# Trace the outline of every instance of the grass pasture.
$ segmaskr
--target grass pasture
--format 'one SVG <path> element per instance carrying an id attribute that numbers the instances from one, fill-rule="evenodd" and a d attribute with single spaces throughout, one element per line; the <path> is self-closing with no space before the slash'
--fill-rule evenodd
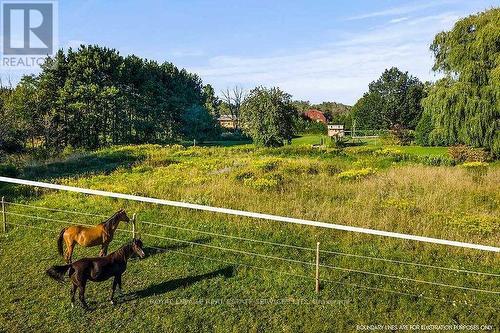
<path id="1" fill-rule="evenodd" d="M 56 236 L 64 223 L 8 215 L 9 221 L 49 230 L 10 226 L 8 233 L 0 235 L 0 331 L 75 331 L 87 332 L 119 330 L 130 332 L 138 330 L 183 332 L 190 331 L 250 332 L 273 331 L 296 332 L 356 331 L 356 325 L 392 324 L 397 325 L 441 325 L 450 324 L 489 325 L 492 332 L 499 329 L 499 295 L 432 285 L 406 280 L 321 267 L 322 289 L 318 295 L 314 291 L 314 265 L 248 255 L 242 251 L 314 263 L 314 250 L 299 249 L 218 236 L 220 234 L 312 248 L 320 241 L 322 250 L 498 274 L 500 258 L 497 254 L 240 217 L 82 195 L 0 184 L 0 192 L 9 201 L 49 208 L 109 215 L 119 208 L 125 208 L 129 214 L 136 212 L 148 255 L 144 260 L 132 259 L 124 276 L 124 295 L 115 307 L 108 303 L 111 281 L 88 284 L 87 299 L 94 310 L 87 313 L 79 308 L 71 309 L 69 299 L 69 284 L 57 284 L 43 274 L 50 265 L 63 263 L 56 250 Z M 117 147 L 72 156 L 63 160 L 25 166 L 20 177 L 96 189 L 350 225 L 497 246 L 500 237 L 499 190 L 500 168 L 491 164 L 485 173 L 477 174 L 459 166 L 451 166 L 441 147 L 431 151 L 417 147 L 389 147 L 371 144 L 343 149 L 319 149 L 308 147 L 314 138 L 304 138 L 292 146 L 274 149 L 261 149 L 248 145 L 225 147 L 194 147 L 146 145 Z M 499 277 L 449 271 L 322 252 L 323 265 L 473 288 L 499 291 Z M 97 224 L 101 218 L 9 205 L 8 212 L 74 222 Z M 119 231 L 109 250 L 117 249 L 130 235 Z M 99 250 L 76 248 L 75 257 L 94 256 Z M 179 239 L 183 242 L 154 237 L 146 234 Z M 216 247 L 234 249 L 241 252 L 222 251 Z M 206 234 L 171 227 L 201 230 Z M 171 226 L 165 227 L 140 222 L 151 222 Z"/>

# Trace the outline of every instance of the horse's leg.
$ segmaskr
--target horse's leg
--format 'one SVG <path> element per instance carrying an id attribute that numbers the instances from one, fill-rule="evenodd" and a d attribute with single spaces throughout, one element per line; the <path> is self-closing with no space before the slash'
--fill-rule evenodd
<path id="1" fill-rule="evenodd" d="M 85 290 L 86 282 L 85 280 L 81 280 L 79 286 L 79 298 L 85 310 L 88 310 L 89 308 L 85 300 Z"/>
<path id="2" fill-rule="evenodd" d="M 115 304 L 114 303 L 113 299 L 116 287 L 118 283 L 118 276 L 115 276 L 113 280 L 112 289 L 112 291 L 110 299 L 111 304 Z"/>
<path id="3" fill-rule="evenodd" d="M 71 304 L 73 308 L 74 306 L 75 298 L 75 294 L 78 287 L 77 286 L 75 283 L 72 283 L 71 292 Z"/>
<path id="4" fill-rule="evenodd" d="M 122 275 L 119 275 L 114 279 L 117 280 L 117 283 L 120 296 L 123 295 L 122 286 Z"/>
<path id="5" fill-rule="evenodd" d="M 70 251 L 73 251 L 71 250 L 70 250 L 72 246 L 72 242 L 69 238 L 69 235 L 68 237 L 64 237 L 65 245 L 66 245 L 66 249 L 64 258 L 67 264 L 68 263 L 69 265 L 70 261 Z"/>
<path id="6" fill-rule="evenodd" d="M 68 247 L 67 246 L 68 252 L 67 263 L 71 263 L 72 261 L 72 255 L 74 250 L 75 242 L 71 242 L 73 243 L 70 243 Z"/>

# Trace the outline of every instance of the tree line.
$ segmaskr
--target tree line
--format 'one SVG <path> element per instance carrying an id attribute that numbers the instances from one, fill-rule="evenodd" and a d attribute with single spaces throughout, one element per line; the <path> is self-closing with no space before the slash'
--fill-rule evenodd
<path id="1" fill-rule="evenodd" d="M 435 59 L 433 70 L 443 73 L 444 77 L 434 83 L 423 83 L 415 77 L 394 67 L 384 71 L 380 78 L 369 84 L 368 91 L 351 107 L 339 103 L 329 102 L 313 105 L 306 101 L 293 101 L 290 95 L 277 88 L 256 87 L 249 92 L 237 87 L 223 91 L 220 99 L 210 85 L 204 85 L 198 76 L 167 62 L 161 64 L 132 55 L 123 58 L 116 50 L 97 46 L 81 46 L 78 50 L 58 51 L 56 55 L 45 60 L 38 75 L 25 76 L 15 88 L 0 87 L 0 151 L 13 151 L 28 147 L 42 147 L 47 151 L 56 153 L 68 146 L 94 149 L 111 144 L 160 143 L 188 139 L 205 140 L 217 137 L 221 132 L 216 119 L 222 114 L 229 114 L 240 119 L 240 129 L 258 145 L 279 146 L 290 141 L 295 133 L 312 127 L 302 121 L 299 115 L 312 107 L 321 110 L 330 122 L 358 129 L 401 129 L 421 145 L 444 145 L 465 144 L 490 149 L 496 156 L 500 155 L 499 115 L 500 111 L 500 31 L 500 9 L 495 8 L 459 20 L 451 30 L 437 34 L 431 46 Z"/>
<path id="2" fill-rule="evenodd" d="M 94 149 L 110 144 L 164 142 L 193 137 L 208 137 L 217 130 L 213 113 L 214 90 L 210 85 L 204 86 L 198 76 L 167 62 L 161 64 L 132 55 L 123 58 L 116 50 L 97 46 L 82 46 L 78 50 L 58 51 L 54 57 L 48 57 L 43 64 L 39 75 L 24 76 L 14 89 L 4 87 L 1 91 L 0 111 L 4 120 L 0 125 L 0 147 L 7 149 L 21 149 L 27 147 L 42 147 L 48 151 L 57 152 L 68 146 Z"/>

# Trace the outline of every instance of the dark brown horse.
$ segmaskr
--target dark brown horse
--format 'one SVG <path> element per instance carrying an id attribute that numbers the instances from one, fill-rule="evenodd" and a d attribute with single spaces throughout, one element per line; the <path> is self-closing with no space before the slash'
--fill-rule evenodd
<path id="1" fill-rule="evenodd" d="M 140 258 L 144 258 L 143 245 L 141 240 L 133 238 L 132 242 L 123 246 L 118 250 L 104 257 L 88 258 L 81 259 L 71 264 L 60 266 L 51 266 L 46 272 L 50 277 L 58 281 L 64 281 L 64 275 L 69 271 L 68 275 L 72 283 L 71 292 L 71 298 L 72 306 L 74 306 L 76 289 L 79 288 L 79 298 L 84 308 L 88 310 L 88 306 L 85 300 L 85 288 L 88 280 L 96 282 L 104 281 L 114 277 L 110 302 L 114 304 L 113 298 L 117 285 L 121 294 L 122 279 L 121 278 L 127 267 L 127 261 L 133 253 L 137 254 Z"/>
<path id="2" fill-rule="evenodd" d="M 100 245 L 102 245 L 99 255 L 104 256 L 106 255 L 108 246 L 112 239 L 120 221 L 130 222 L 129 218 L 124 210 L 120 210 L 105 221 L 99 224 L 94 227 L 76 226 L 67 227 L 61 230 L 58 240 L 58 251 L 61 256 L 64 256 L 66 262 L 71 264 L 72 256 L 75 244 L 78 244 L 85 247 L 90 247 Z M 66 254 L 63 254 L 63 240 L 66 245 Z"/>

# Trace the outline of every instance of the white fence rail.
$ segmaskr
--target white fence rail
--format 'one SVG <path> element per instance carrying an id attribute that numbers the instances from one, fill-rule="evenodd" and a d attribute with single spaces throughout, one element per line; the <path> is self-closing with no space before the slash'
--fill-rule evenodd
<path id="1" fill-rule="evenodd" d="M 249 217 L 260 219 L 305 225 L 324 228 L 340 230 L 360 233 L 395 238 L 430 243 L 473 249 L 494 252 L 500 252 L 500 247 L 454 241 L 393 232 L 350 226 L 295 218 L 231 209 L 167 200 L 153 198 L 105 191 L 88 189 L 70 186 L 5 177 L 0 177 L 1 182 L 39 187 L 80 193 L 135 201 L 170 206 L 188 208 L 198 210 L 222 213 L 225 214 Z"/>

